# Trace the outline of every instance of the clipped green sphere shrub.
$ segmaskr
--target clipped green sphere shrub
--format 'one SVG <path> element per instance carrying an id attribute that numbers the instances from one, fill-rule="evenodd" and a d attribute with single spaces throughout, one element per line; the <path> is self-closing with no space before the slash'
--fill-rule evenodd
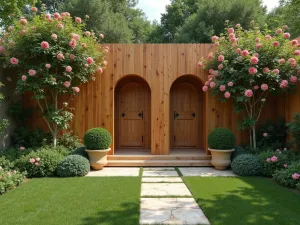
<path id="1" fill-rule="evenodd" d="M 90 170 L 90 165 L 88 160 L 82 156 L 78 155 L 69 155 L 62 161 L 58 164 L 57 168 L 57 172 L 58 176 L 63 177 L 72 177 L 85 176 Z"/>
<path id="2" fill-rule="evenodd" d="M 286 164 L 287 168 L 285 168 L 283 164 L 282 169 L 278 170 L 275 171 L 273 175 L 273 180 L 284 186 L 291 188 L 296 188 L 298 184 L 299 186 L 300 184 L 300 179 L 293 179 L 292 176 L 294 173 L 300 174 L 300 162 L 295 162 L 290 165 Z"/>
<path id="3" fill-rule="evenodd" d="M 85 150 L 86 150 L 86 147 L 84 146 L 80 146 L 82 147 L 75 148 L 71 153 L 71 155 L 79 155 L 85 157 L 87 159 L 89 159 L 88 154 Z"/>
<path id="4" fill-rule="evenodd" d="M 84 136 L 84 143 L 87 149 L 90 150 L 95 150 L 108 149 L 111 144 L 112 140 L 112 138 L 110 134 L 106 129 L 102 128 L 94 128 L 87 131 Z"/>
<path id="5" fill-rule="evenodd" d="M 234 135 L 229 129 L 225 128 L 216 128 L 209 134 L 208 138 L 208 142 L 209 148 L 214 149 L 222 150 L 226 150 L 234 148 L 235 144 L 235 137 Z"/>
<path id="6" fill-rule="evenodd" d="M 231 164 L 232 170 L 235 174 L 242 176 L 255 176 L 260 175 L 262 171 L 262 167 L 260 162 L 257 156 L 250 154 L 241 154 L 236 157 Z"/>

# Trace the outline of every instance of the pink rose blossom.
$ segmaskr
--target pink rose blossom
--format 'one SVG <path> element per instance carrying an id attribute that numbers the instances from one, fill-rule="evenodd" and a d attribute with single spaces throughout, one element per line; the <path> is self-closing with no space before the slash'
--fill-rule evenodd
<path id="1" fill-rule="evenodd" d="M 290 39 L 290 34 L 289 33 L 285 33 L 283 34 L 284 38 L 288 39 L 289 37 Z"/>
<path id="2" fill-rule="evenodd" d="M 285 63 L 285 59 L 281 58 L 279 61 L 280 64 L 284 64 Z"/>
<path id="3" fill-rule="evenodd" d="M 266 137 L 269 135 L 267 133 L 263 133 L 263 136 Z"/>
<path id="4" fill-rule="evenodd" d="M 10 59 L 11 64 L 16 65 L 18 65 L 19 61 L 17 58 L 13 57 Z"/>
<path id="5" fill-rule="evenodd" d="M 74 33 L 72 33 L 72 38 L 76 40 L 77 42 L 80 38 L 80 36 L 78 34 Z"/>
<path id="6" fill-rule="evenodd" d="M 271 40 L 273 38 L 269 35 L 267 35 L 266 34 L 265 39 Z"/>
<path id="7" fill-rule="evenodd" d="M 205 84 L 207 86 L 209 86 L 210 82 L 208 81 L 206 81 Z"/>
<path id="8" fill-rule="evenodd" d="M 257 69 L 254 67 L 250 67 L 248 70 L 249 74 L 253 74 L 252 75 L 257 73 Z"/>
<path id="9" fill-rule="evenodd" d="M 256 38 L 255 41 L 257 43 L 259 43 L 260 42 L 260 38 Z"/>
<path id="10" fill-rule="evenodd" d="M 223 68 L 223 64 L 219 64 L 218 67 L 219 70 L 222 70 Z"/>
<path id="11" fill-rule="evenodd" d="M 295 46 L 298 44 L 298 40 L 292 40 L 291 43 L 294 47 Z"/>
<path id="12" fill-rule="evenodd" d="M 40 161 L 40 158 L 38 158 L 34 159 L 38 162 Z"/>
<path id="13" fill-rule="evenodd" d="M 268 85 L 266 84 L 262 84 L 261 87 L 262 92 L 263 91 L 267 91 L 268 89 Z"/>
<path id="14" fill-rule="evenodd" d="M 52 68 L 51 67 L 51 65 L 49 64 L 45 64 L 45 67 L 48 69 Z"/>
<path id="15" fill-rule="evenodd" d="M 281 34 L 282 33 L 282 29 L 280 28 L 279 27 L 276 31 L 276 34 Z"/>
<path id="16" fill-rule="evenodd" d="M 218 58 L 219 63 L 220 62 L 224 61 L 224 56 L 223 55 L 219 55 Z"/>
<path id="17" fill-rule="evenodd" d="M 93 58 L 89 57 L 86 59 L 86 61 L 88 64 L 92 64 L 94 62 Z"/>
<path id="18" fill-rule="evenodd" d="M 294 180 L 298 180 L 300 178 L 300 174 L 296 173 L 292 174 L 292 179 Z"/>
<path id="19" fill-rule="evenodd" d="M 25 147 L 23 146 L 22 145 L 19 149 L 23 151 L 24 149 L 25 151 Z"/>
<path id="20" fill-rule="evenodd" d="M 267 67 L 266 66 L 263 70 L 264 73 L 269 73 L 270 71 L 271 70 Z"/>
<path id="21" fill-rule="evenodd" d="M 288 168 L 288 165 L 286 164 L 284 164 L 284 168 Z"/>
<path id="22" fill-rule="evenodd" d="M 0 46 L 0 53 L 4 52 L 5 49 L 4 46 Z"/>
<path id="23" fill-rule="evenodd" d="M 263 98 L 262 97 L 261 102 L 265 102 L 266 100 L 267 99 Z"/>
<path id="24" fill-rule="evenodd" d="M 20 33 L 20 35 L 24 35 L 26 32 L 26 30 L 22 30 L 18 33 Z"/>
<path id="25" fill-rule="evenodd" d="M 18 172 L 15 170 L 13 170 L 13 173 L 16 174 Z"/>
<path id="26" fill-rule="evenodd" d="M 257 43 L 256 46 L 257 49 L 259 49 L 263 46 L 262 45 L 261 43 Z"/>
<path id="27" fill-rule="evenodd" d="M 259 88 L 258 84 L 257 86 L 256 84 L 254 87 L 254 90 L 258 90 Z"/>
<path id="28" fill-rule="evenodd" d="M 31 10 L 33 12 L 37 12 L 39 10 L 35 7 L 32 7 Z"/>
<path id="29" fill-rule="evenodd" d="M 29 162 L 32 163 L 36 162 L 35 161 L 35 159 L 34 158 L 30 158 Z"/>
<path id="30" fill-rule="evenodd" d="M 271 159 L 272 162 L 277 162 L 278 161 L 278 157 L 276 156 L 272 156 Z"/>
<path id="31" fill-rule="evenodd" d="M 28 72 L 29 75 L 32 76 L 36 75 L 37 71 L 36 73 L 36 70 L 30 69 Z"/>
<path id="32" fill-rule="evenodd" d="M 203 64 L 200 60 L 197 64 L 197 67 L 202 67 L 203 65 Z"/>
<path id="33" fill-rule="evenodd" d="M 272 43 L 274 47 L 279 47 L 280 45 L 281 44 L 277 41 L 275 41 Z"/>
<path id="34" fill-rule="evenodd" d="M 77 23 L 81 23 L 82 21 L 83 20 L 79 17 L 75 17 L 75 22 Z"/>
<path id="35" fill-rule="evenodd" d="M 59 23 L 61 24 L 58 24 L 57 26 L 59 29 L 63 29 L 64 25 L 63 27 L 63 24 Z"/>
<path id="36" fill-rule="evenodd" d="M 214 70 L 213 69 L 209 69 L 209 74 L 212 74 Z"/>
<path id="37" fill-rule="evenodd" d="M 239 28 L 242 26 L 238 23 L 237 25 L 236 23 L 236 27 Z"/>
<path id="38" fill-rule="evenodd" d="M 57 56 L 57 59 L 62 60 L 64 59 L 64 55 L 61 53 L 60 52 Z"/>
<path id="39" fill-rule="evenodd" d="M 300 50 L 295 50 L 294 53 L 295 55 L 299 56 L 300 54 Z"/>
<path id="40" fill-rule="evenodd" d="M 216 84 L 215 82 L 211 82 L 210 85 L 211 88 L 213 88 L 217 85 Z"/>
<path id="41" fill-rule="evenodd" d="M 203 86 L 202 88 L 203 92 L 207 92 L 208 90 L 208 86 Z"/>
<path id="42" fill-rule="evenodd" d="M 15 28 L 13 26 L 9 26 L 8 29 L 8 31 L 11 31 Z"/>
<path id="43" fill-rule="evenodd" d="M 83 65 L 87 68 L 88 66 L 89 68 L 89 64 L 85 63 L 87 64 Z"/>
<path id="44" fill-rule="evenodd" d="M 57 12 L 56 12 L 53 14 L 54 18 L 58 19 L 58 18 L 62 16 Z"/>
<path id="45" fill-rule="evenodd" d="M 97 70 L 98 72 L 103 73 L 103 69 L 100 67 L 98 67 Z"/>
<path id="46" fill-rule="evenodd" d="M 279 72 L 279 69 L 274 69 L 273 72 L 275 74 L 279 74 L 280 70 Z"/>
<path id="47" fill-rule="evenodd" d="M 41 48 L 44 49 L 49 49 L 50 46 L 48 42 L 44 41 L 41 43 Z"/>
<path id="48" fill-rule="evenodd" d="M 21 79 L 23 80 L 21 81 L 26 81 L 27 80 L 27 76 L 26 75 L 22 75 Z"/>
<path id="49" fill-rule="evenodd" d="M 71 48 L 75 48 L 77 44 L 76 40 L 74 39 L 73 39 L 69 42 L 69 45 Z"/>
<path id="50" fill-rule="evenodd" d="M 211 60 L 213 57 L 213 53 L 209 53 L 208 56 L 208 60 Z"/>
<path id="51" fill-rule="evenodd" d="M 85 36 L 89 37 L 91 34 L 89 31 L 87 31 L 83 34 L 85 34 Z"/>
<path id="52" fill-rule="evenodd" d="M 71 54 L 70 57 L 71 60 L 73 60 L 77 57 L 73 54 Z"/>
<path id="53" fill-rule="evenodd" d="M 56 82 L 56 78 L 52 77 L 51 80 L 54 82 Z"/>
<path id="54" fill-rule="evenodd" d="M 53 40 L 57 40 L 57 35 L 56 34 L 52 34 L 51 37 Z"/>
<path id="55" fill-rule="evenodd" d="M 251 56 L 250 63 L 253 64 L 258 64 L 259 59 L 255 56 L 253 56 L 252 58 Z"/>
<path id="56" fill-rule="evenodd" d="M 45 18 L 49 20 L 50 18 L 51 20 L 51 15 L 49 14 L 45 14 Z"/>
<path id="57" fill-rule="evenodd" d="M 99 37 L 102 39 L 104 39 L 104 35 L 103 34 L 99 34 Z"/>
<path id="58" fill-rule="evenodd" d="M 234 28 L 228 28 L 228 33 L 234 33 Z"/>
<path id="59" fill-rule="evenodd" d="M 67 81 L 65 83 L 64 81 L 64 86 L 68 88 L 70 87 L 71 83 Z"/>
<path id="60" fill-rule="evenodd" d="M 71 72 L 72 71 L 72 67 L 71 66 L 67 66 L 65 70 L 67 72 Z"/>
<path id="61" fill-rule="evenodd" d="M 81 92 L 80 91 L 79 87 L 72 87 L 73 91 L 77 93 Z"/>
<path id="62" fill-rule="evenodd" d="M 226 90 L 226 86 L 224 85 L 220 85 L 219 89 L 221 90 L 219 91 L 225 91 Z"/>
<path id="63" fill-rule="evenodd" d="M 230 33 L 229 36 L 230 39 L 235 38 L 235 34 L 234 33 Z"/>
<path id="64" fill-rule="evenodd" d="M 291 75 L 290 80 L 292 83 L 296 83 L 297 81 L 297 77 L 296 76 L 292 76 Z"/>
<path id="65" fill-rule="evenodd" d="M 24 18 L 22 18 L 22 20 L 21 18 L 19 22 L 24 25 L 27 25 L 27 20 Z"/>
<path id="66" fill-rule="evenodd" d="M 236 51 L 237 54 L 241 54 L 241 49 L 239 48 L 237 48 Z"/>
<path id="67" fill-rule="evenodd" d="M 280 84 L 280 88 L 282 88 L 283 89 L 288 87 L 288 81 L 286 80 L 282 80 Z"/>
<path id="68" fill-rule="evenodd" d="M 216 42 L 212 45 L 215 47 L 219 46 L 219 42 Z M 108 52 L 108 50 L 103 50 L 106 52 Z"/>
<path id="69" fill-rule="evenodd" d="M 84 43 L 82 43 L 81 46 L 85 48 L 88 46 Z"/>
<path id="70" fill-rule="evenodd" d="M 244 94 L 246 98 L 247 97 L 249 98 L 253 96 L 253 91 L 249 89 L 247 90 L 246 90 Z"/>
<path id="71" fill-rule="evenodd" d="M 39 162 L 36 162 L 35 165 L 38 166 L 39 166 Z"/>
<path id="72" fill-rule="evenodd" d="M 230 92 L 225 92 L 224 95 L 224 97 L 228 99 L 228 97 L 229 99 L 231 95 Z"/>
<path id="73" fill-rule="evenodd" d="M 232 43 L 234 43 L 238 40 L 235 38 L 231 38 L 230 41 Z"/>
<path id="74" fill-rule="evenodd" d="M 287 25 L 283 25 L 282 28 L 283 29 L 288 29 L 288 26 Z"/>
<path id="75" fill-rule="evenodd" d="M 266 162 L 270 162 L 271 160 L 271 158 L 267 158 L 266 161 Z"/>
<path id="76" fill-rule="evenodd" d="M 245 57 L 249 55 L 249 52 L 247 50 L 243 50 L 241 53 L 241 55 Z"/>
<path id="77" fill-rule="evenodd" d="M 216 41 L 220 38 L 218 36 L 214 35 L 215 36 L 211 36 L 213 37 L 211 38 L 214 43 Z"/>
<path id="78" fill-rule="evenodd" d="M 233 82 L 230 81 L 227 85 L 230 87 L 234 86 L 233 85 Z"/>

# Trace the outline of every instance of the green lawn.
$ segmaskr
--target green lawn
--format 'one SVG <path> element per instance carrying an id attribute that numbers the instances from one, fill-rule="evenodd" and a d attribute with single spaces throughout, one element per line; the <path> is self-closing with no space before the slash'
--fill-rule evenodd
<path id="1" fill-rule="evenodd" d="M 210 221 L 212 225 L 300 225 L 300 194 L 292 191 L 273 183 L 271 180 L 258 177 L 234 178 L 219 177 L 215 178 L 183 177 L 185 182 L 191 191 L 194 197 Z"/>
<path id="2" fill-rule="evenodd" d="M 137 225 L 139 220 L 140 177 L 107 177 L 103 178 L 95 177 L 85 177 L 81 178 L 55 178 L 33 179 L 13 190 L 0 196 L 0 225 L 84 225 L 106 224 L 109 225 Z"/>

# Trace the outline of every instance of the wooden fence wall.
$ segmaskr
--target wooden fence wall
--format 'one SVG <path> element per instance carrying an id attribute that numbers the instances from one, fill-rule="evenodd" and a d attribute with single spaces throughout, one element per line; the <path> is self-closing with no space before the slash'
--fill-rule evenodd
<path id="1" fill-rule="evenodd" d="M 136 75 L 141 77 L 149 84 L 151 91 L 151 146 L 152 154 L 167 154 L 170 148 L 169 141 L 169 123 L 170 97 L 169 95 L 171 86 L 176 79 L 185 75 L 191 75 L 200 80 L 203 84 L 207 79 L 207 73 L 201 69 L 195 67 L 201 57 L 206 57 L 208 53 L 214 50 L 209 44 L 114 44 L 108 45 L 110 49 L 107 60 L 108 65 L 103 74 L 98 74 L 96 81 L 91 81 L 87 84 L 82 85 L 80 93 L 72 103 L 75 117 L 70 129 L 81 138 L 88 129 L 100 126 L 106 128 L 113 135 L 114 131 L 114 90 L 118 81 L 128 75 Z M 203 138 L 206 140 L 208 133 L 216 127 L 226 127 L 230 129 L 235 133 L 237 140 L 237 144 L 248 142 L 248 133 L 238 130 L 238 121 L 240 116 L 235 113 L 230 103 L 221 103 L 208 93 L 205 93 L 205 113 Z M 300 86 L 296 94 L 289 96 L 288 101 L 285 101 L 283 96 L 279 98 L 272 98 L 268 103 L 269 107 L 265 107 L 261 117 L 261 121 L 268 119 L 275 119 L 279 116 L 285 116 L 290 121 L 293 112 L 300 112 Z M 33 127 L 44 126 L 42 120 L 36 113 L 31 123 Z M 24 104 L 29 107 L 36 107 L 35 103 L 31 100 L 29 96 L 24 96 Z M 204 149 L 208 146 L 205 144 Z"/>

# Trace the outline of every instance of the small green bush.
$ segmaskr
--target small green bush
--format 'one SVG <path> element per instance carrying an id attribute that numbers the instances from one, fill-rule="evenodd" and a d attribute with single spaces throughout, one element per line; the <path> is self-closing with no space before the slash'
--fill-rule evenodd
<path id="1" fill-rule="evenodd" d="M 231 165 L 232 169 L 233 172 L 238 175 L 243 176 L 255 176 L 260 175 L 262 171 L 262 167 L 260 162 L 257 156 L 250 154 L 241 154 L 234 159 Z"/>
<path id="2" fill-rule="evenodd" d="M 280 184 L 290 188 L 296 188 L 298 184 L 299 186 L 300 180 L 300 179 L 296 180 L 293 179 L 292 176 L 295 172 L 296 173 L 300 174 L 300 162 L 295 162 L 290 165 L 286 165 L 289 167 L 275 171 L 273 175 L 273 180 L 274 180 Z"/>
<path id="3" fill-rule="evenodd" d="M 276 170 L 280 170 L 280 169 L 284 168 L 284 164 L 289 164 L 290 162 L 290 160 L 287 154 L 277 152 L 267 151 L 259 154 L 259 158 L 262 166 L 262 175 L 269 177 L 273 177 L 272 176 Z"/>
<path id="4" fill-rule="evenodd" d="M 26 148 L 21 150 L 20 148 L 12 148 L 14 147 L 4 150 L 0 151 L 0 156 L 4 156 L 5 158 L 11 162 L 13 162 L 18 159 L 25 155 L 27 155 L 31 152 L 34 151 L 34 150 L 30 148 Z"/>
<path id="5" fill-rule="evenodd" d="M 292 135 L 293 139 L 293 143 L 295 144 L 297 150 L 300 151 L 300 113 L 295 113 L 294 115 L 293 122 L 287 124 L 288 128 L 288 132 Z"/>
<path id="6" fill-rule="evenodd" d="M 234 147 L 235 151 L 233 153 L 232 151 L 231 158 L 232 162 L 233 160 L 234 159 L 238 156 L 243 154 L 247 154 L 248 152 L 247 150 L 240 146 L 236 146 Z"/>
<path id="7" fill-rule="evenodd" d="M 111 144 L 112 140 L 110 133 L 105 129 L 103 128 L 94 128 L 87 131 L 84 136 L 84 143 L 87 149 L 92 150 L 108 149 Z"/>
<path id="8" fill-rule="evenodd" d="M 57 171 L 58 176 L 65 177 L 85 176 L 90 170 L 90 165 L 88 160 L 82 156 L 78 155 L 69 155 L 62 161 L 58 164 Z"/>
<path id="9" fill-rule="evenodd" d="M 85 152 L 86 148 L 85 146 L 80 146 L 82 147 L 79 147 L 73 150 L 73 152 L 71 152 L 71 155 L 79 155 L 85 157 L 87 159 L 89 159 L 87 152 L 86 151 Z"/>
<path id="10" fill-rule="evenodd" d="M 29 177 L 50 177 L 55 175 L 57 166 L 60 161 L 64 158 L 64 155 L 54 149 L 53 149 L 49 147 L 38 151 L 32 152 L 27 155 L 22 156 L 20 159 L 16 160 L 15 166 L 21 171 L 27 171 L 28 178 Z"/>
<path id="11" fill-rule="evenodd" d="M 12 170 L 5 170 L 0 168 L 0 194 L 2 194 L 20 185 L 24 181 L 26 174 L 27 173 L 21 173 L 15 170 L 11 171 Z"/>
<path id="12" fill-rule="evenodd" d="M 0 168 L 4 169 L 9 170 L 14 168 L 14 163 L 13 163 L 8 160 L 3 156 L 1 157 L 0 158 Z"/>
<path id="13" fill-rule="evenodd" d="M 62 146 L 70 150 L 70 151 L 81 146 L 82 146 L 81 141 L 80 139 L 71 132 L 70 133 L 66 133 L 62 135 L 58 138 L 58 145 Z"/>
<path id="14" fill-rule="evenodd" d="M 209 134 L 208 139 L 208 144 L 211 149 L 227 150 L 230 149 L 234 148 L 235 144 L 235 137 L 234 135 L 229 129 L 225 128 L 216 128 Z"/>

